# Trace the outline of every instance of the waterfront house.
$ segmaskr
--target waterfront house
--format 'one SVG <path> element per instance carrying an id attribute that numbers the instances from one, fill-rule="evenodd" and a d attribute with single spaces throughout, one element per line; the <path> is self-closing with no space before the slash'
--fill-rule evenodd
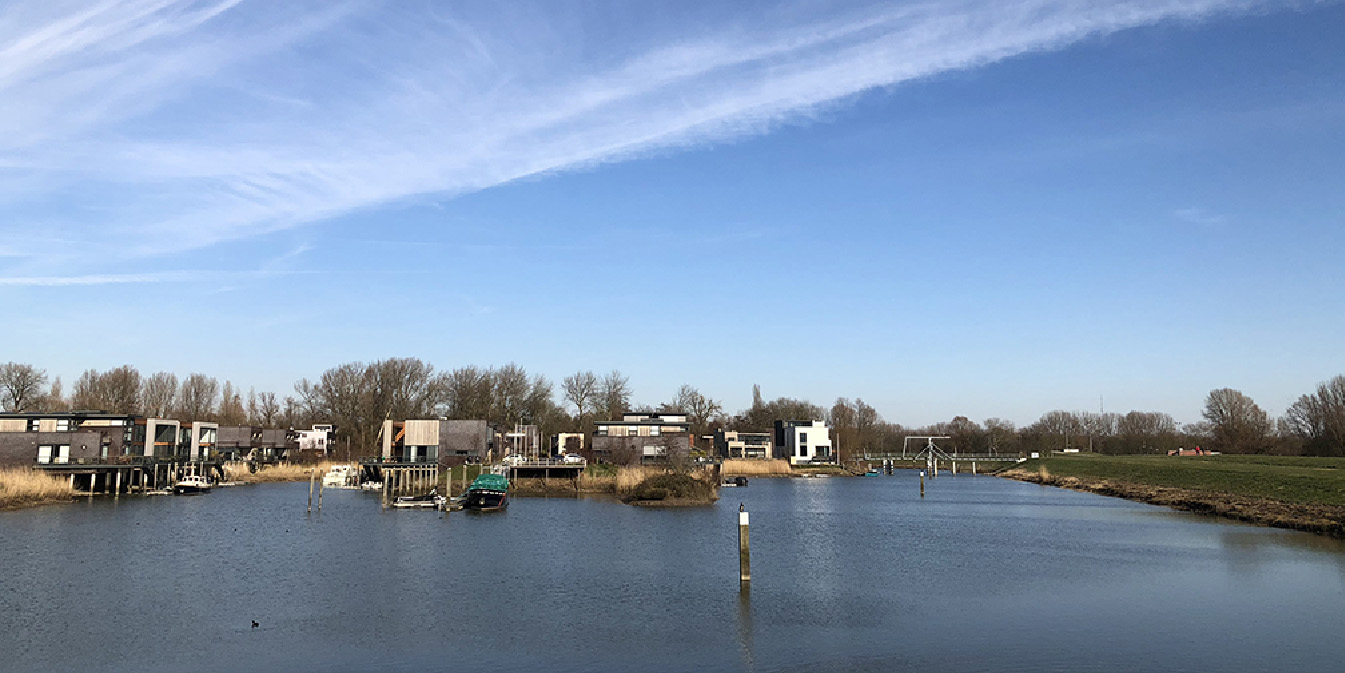
<path id="1" fill-rule="evenodd" d="M 457 420 L 433 419 L 427 420 L 384 421 L 380 432 L 381 462 L 407 463 L 438 463 L 444 465 L 456 465 L 470 462 L 479 463 L 485 460 L 493 445 L 494 433 L 485 420 Z"/>
<path id="2" fill-rule="evenodd" d="M 54 465 L 105 462 L 126 462 L 130 457 L 155 458 L 168 460 L 189 458 L 192 445 L 189 435 L 183 434 L 179 421 L 97 411 L 73 411 L 69 412 L 44 412 L 0 413 L 0 465 Z M 196 446 L 213 444 L 213 436 L 199 425 L 194 430 L 201 430 Z"/>
<path id="3" fill-rule="evenodd" d="M 294 432 L 297 449 L 302 453 L 309 454 L 320 457 L 327 457 L 330 453 L 330 448 L 334 433 L 334 426 L 329 424 L 315 424 L 310 430 L 299 430 Z"/>
<path id="4" fill-rule="evenodd" d="M 792 465 L 826 463 L 835 463 L 835 458 L 829 428 L 825 422 L 817 420 L 801 421 L 795 420 L 791 421 L 777 420 L 774 425 L 772 455 L 776 458 L 789 460 Z"/>
<path id="5" fill-rule="evenodd" d="M 551 447 L 551 455 L 578 454 L 582 453 L 585 447 L 585 437 L 584 433 L 559 433 L 552 436 Z"/>
<path id="6" fill-rule="evenodd" d="M 290 451 L 296 451 L 299 447 L 293 430 L 282 428 L 266 428 L 254 425 L 219 426 L 216 444 L 216 451 L 222 460 L 254 460 L 262 462 L 274 462 L 286 459 Z"/>
<path id="7" fill-rule="evenodd" d="M 773 433 L 764 432 L 727 431 L 722 429 L 717 431 L 713 437 L 713 444 L 717 455 L 723 458 L 746 458 L 764 459 L 772 457 Z"/>
<path id="8" fill-rule="evenodd" d="M 597 424 L 592 441 L 593 451 L 597 459 L 622 464 L 628 464 L 640 462 L 657 462 L 689 455 L 691 445 L 690 424 L 685 413 L 677 412 L 631 412 L 623 415 L 621 420 L 604 421 Z"/>

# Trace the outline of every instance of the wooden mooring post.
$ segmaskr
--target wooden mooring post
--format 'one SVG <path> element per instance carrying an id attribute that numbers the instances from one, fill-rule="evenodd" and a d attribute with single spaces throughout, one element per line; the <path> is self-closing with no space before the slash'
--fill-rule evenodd
<path id="1" fill-rule="evenodd" d="M 925 497 L 925 471 L 921 470 L 920 473 L 920 496 L 921 498 Z"/>
<path id="2" fill-rule="evenodd" d="M 750 573 L 749 521 L 749 513 L 745 511 L 744 506 L 740 503 L 738 522 L 739 556 L 740 566 L 740 585 L 749 583 L 751 578 Z"/>
<path id="3" fill-rule="evenodd" d="M 322 499 L 323 493 L 325 486 L 325 472 L 324 475 L 324 479 L 319 480 L 318 495 L 318 511 L 321 512 L 322 508 Z"/>
<path id="4" fill-rule="evenodd" d="M 308 496 L 308 503 L 307 512 L 311 514 L 314 488 L 314 478 L 317 470 L 310 470 L 310 488 Z"/>

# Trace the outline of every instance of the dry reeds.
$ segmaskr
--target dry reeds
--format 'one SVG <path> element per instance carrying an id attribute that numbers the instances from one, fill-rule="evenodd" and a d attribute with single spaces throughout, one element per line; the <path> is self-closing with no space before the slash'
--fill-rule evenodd
<path id="1" fill-rule="evenodd" d="M 249 471 L 245 463 L 234 463 L 226 467 L 226 476 L 228 480 L 246 483 L 264 483 L 306 481 L 310 479 L 311 474 L 315 469 L 319 477 L 336 463 L 325 461 L 317 464 L 288 463 L 262 466 L 255 473 Z"/>
<path id="2" fill-rule="evenodd" d="M 781 459 L 726 459 L 721 466 L 721 473 L 725 476 L 789 476 L 792 472 L 788 461 Z"/>
<path id="3" fill-rule="evenodd" d="M 53 502 L 68 501 L 76 495 L 68 480 L 55 477 L 31 468 L 0 468 L 0 509 L 23 507 Z"/>

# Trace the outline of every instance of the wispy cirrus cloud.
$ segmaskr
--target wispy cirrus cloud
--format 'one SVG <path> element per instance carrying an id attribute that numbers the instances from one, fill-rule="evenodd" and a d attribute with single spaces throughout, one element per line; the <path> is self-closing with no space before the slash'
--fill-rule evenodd
<path id="1" fill-rule="evenodd" d="M 1037 51 L 1057 49 L 1093 36 L 1166 21 L 1188 21 L 1272 4 L 1253 0 L 957 0 L 901 3 L 783 2 L 775 11 L 741 10 L 713 3 L 693 13 L 686 3 L 641 4 L 637 13 L 569 3 L 443 5 L 439 3 L 268 3 L 240 0 L 130 0 L 34 3 L 0 9 L 0 157 L 0 216 L 11 250 L 35 249 L 36 236 L 72 241 L 63 255 L 114 247 L 130 257 L 155 257 L 286 229 L 418 195 L 456 195 L 525 177 L 767 132 L 865 91 Z M 42 275 L 12 277 L 9 285 L 41 285 Z M 131 275 L 88 275 L 88 279 L 138 278 Z"/>
<path id="2" fill-rule="evenodd" d="M 1177 219 L 1185 223 L 1207 226 L 1221 225 L 1228 221 L 1227 217 L 1200 207 L 1193 206 L 1174 210 L 1171 214 Z"/>

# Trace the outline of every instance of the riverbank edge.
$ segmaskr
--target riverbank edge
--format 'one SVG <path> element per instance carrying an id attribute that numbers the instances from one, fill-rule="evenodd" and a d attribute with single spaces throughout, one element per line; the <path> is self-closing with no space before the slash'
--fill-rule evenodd
<path id="1" fill-rule="evenodd" d="M 1016 468 L 1010 468 L 994 475 L 1014 480 L 1114 497 L 1234 520 L 1264 526 L 1289 529 L 1337 538 L 1345 538 L 1345 507 L 1326 505 L 1304 505 L 1223 493 L 1121 482 L 1104 479 L 1090 479 L 1074 477 L 1058 477 L 1050 474 Z"/>
<path id="2" fill-rule="evenodd" d="M 77 496 L 60 496 L 35 499 L 20 498 L 16 498 L 0 501 L 0 512 L 21 510 L 31 508 L 51 505 L 68 504 L 74 503 L 77 499 Z"/>

